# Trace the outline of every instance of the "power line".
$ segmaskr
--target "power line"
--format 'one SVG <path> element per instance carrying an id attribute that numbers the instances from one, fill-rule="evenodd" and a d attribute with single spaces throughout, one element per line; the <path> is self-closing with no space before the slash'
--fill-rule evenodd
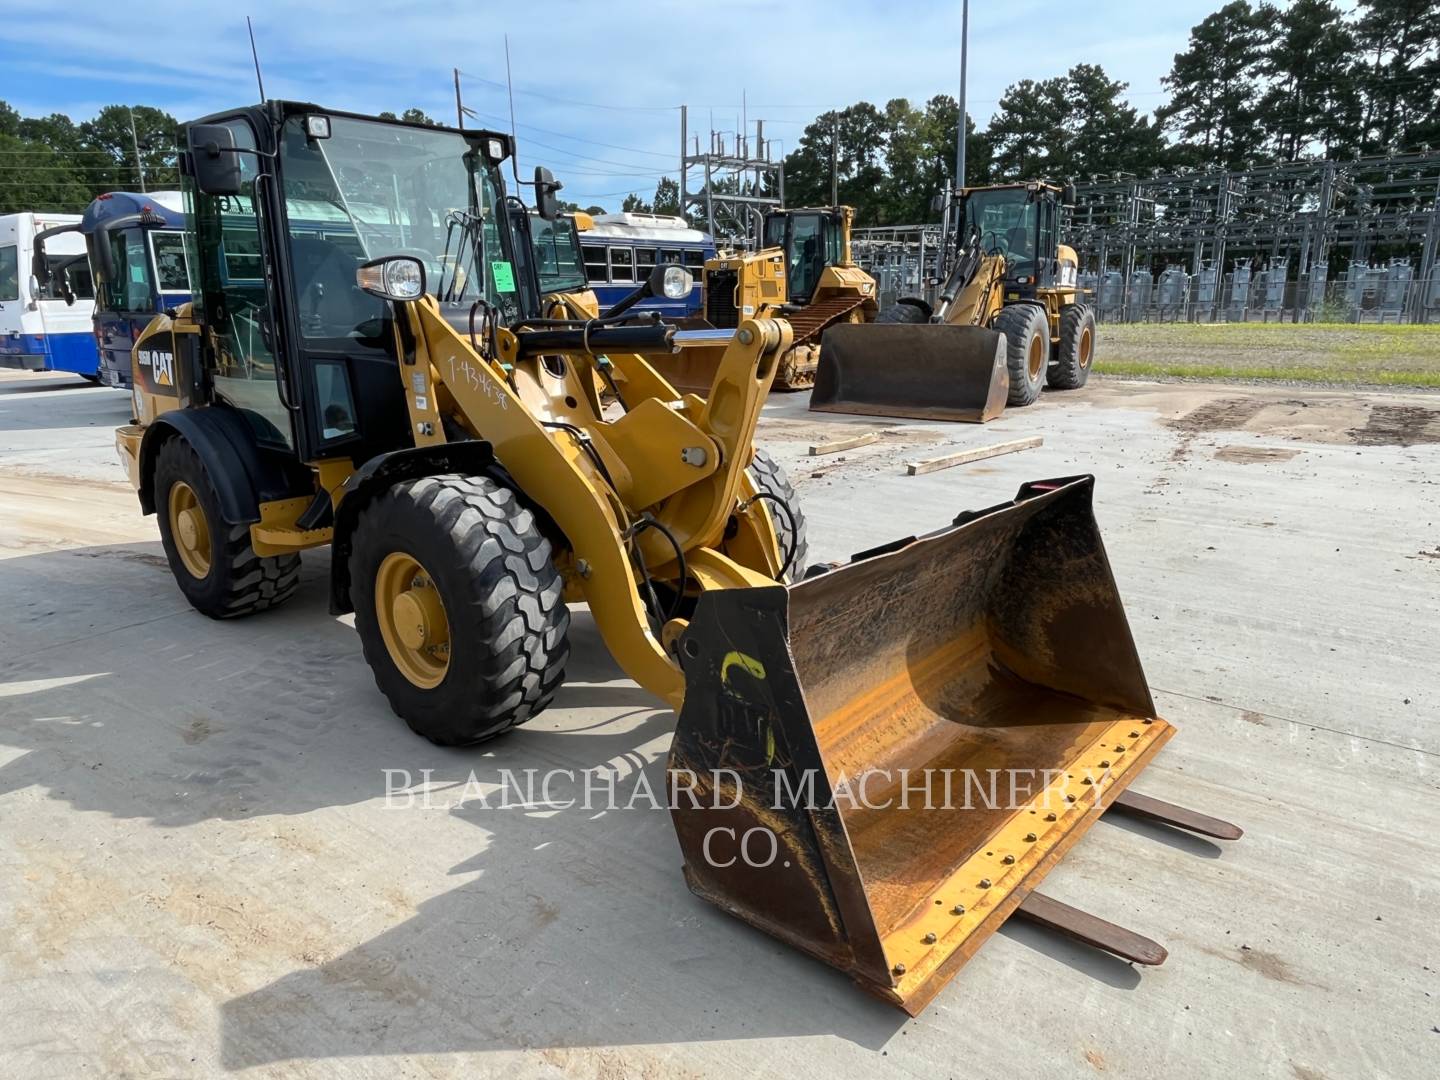
<path id="1" fill-rule="evenodd" d="M 680 106 L 651 106 L 621 105 L 581 101 L 546 94 L 516 87 L 514 92 L 528 96 L 567 105 L 615 111 L 631 111 L 664 112 L 677 111 Z M 502 90 L 508 89 L 505 84 L 484 78 L 461 70 L 459 73 L 466 78 Z"/>

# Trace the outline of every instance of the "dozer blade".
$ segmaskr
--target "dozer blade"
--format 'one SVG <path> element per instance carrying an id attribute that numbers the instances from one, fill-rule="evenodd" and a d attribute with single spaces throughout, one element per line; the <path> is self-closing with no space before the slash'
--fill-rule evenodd
<path id="1" fill-rule="evenodd" d="M 1004 336 L 986 328 L 932 324 L 840 324 L 824 331 L 810 410 L 834 412 L 987 423 L 999 415 L 1005 406 L 1008 390 Z"/>
<path id="2" fill-rule="evenodd" d="M 1013 501 L 959 517 L 948 529 L 902 542 L 791 587 L 719 590 L 704 593 L 679 644 L 687 687 L 671 754 L 672 812 L 691 890 L 746 921 L 852 975 L 861 985 L 915 1015 L 1022 902 L 1174 732 L 1156 714 L 1092 512 L 1092 477 L 1028 483 Z"/>

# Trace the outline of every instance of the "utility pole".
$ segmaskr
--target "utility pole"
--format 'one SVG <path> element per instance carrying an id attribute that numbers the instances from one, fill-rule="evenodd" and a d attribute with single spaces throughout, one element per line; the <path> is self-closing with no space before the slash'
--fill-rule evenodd
<path id="1" fill-rule="evenodd" d="M 965 178 L 967 120 L 966 111 L 967 56 L 968 50 L 968 0 L 962 0 L 962 22 L 959 95 L 958 101 L 959 111 L 957 139 L 956 176 L 956 189 L 964 188 Z"/>
<path id="2" fill-rule="evenodd" d="M 831 191 L 830 206 L 838 205 L 838 138 L 839 134 L 838 113 L 836 113 L 832 128 L 831 163 Z"/>
<path id="3" fill-rule="evenodd" d="M 142 193 L 147 192 L 143 160 L 140 153 L 133 107 L 127 107 L 132 137 L 132 146 L 135 157 L 139 181 L 139 186 Z"/>
<path id="4" fill-rule="evenodd" d="M 462 102 L 460 82 L 460 75 L 458 67 L 452 69 L 453 74 L 455 98 L 457 113 L 457 128 L 464 129 L 464 108 Z"/>

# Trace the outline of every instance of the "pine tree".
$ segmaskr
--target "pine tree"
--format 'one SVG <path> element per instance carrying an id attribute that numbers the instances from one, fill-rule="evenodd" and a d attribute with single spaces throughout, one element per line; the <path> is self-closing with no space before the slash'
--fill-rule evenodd
<path id="1" fill-rule="evenodd" d="M 1247 0 L 1233 0 L 1192 28 L 1187 51 L 1175 55 L 1171 72 L 1161 81 L 1173 93 L 1170 102 L 1156 113 L 1162 124 L 1178 131 L 1184 141 L 1184 149 L 1193 163 L 1238 169 L 1259 155 L 1265 137 L 1260 127 L 1258 72 L 1268 37 L 1268 27 L 1275 14 L 1270 7 L 1253 8 Z"/>

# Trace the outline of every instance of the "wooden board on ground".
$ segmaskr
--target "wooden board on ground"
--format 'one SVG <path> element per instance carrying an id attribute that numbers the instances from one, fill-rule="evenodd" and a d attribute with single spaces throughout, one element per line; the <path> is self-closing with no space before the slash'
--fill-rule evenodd
<path id="1" fill-rule="evenodd" d="M 906 468 L 907 475 L 920 475 L 975 461 L 982 460 L 1040 446 L 1044 443 L 1042 436 L 1033 436 L 1022 439 L 985 446 L 970 448 L 940 457 L 907 463 Z"/>
<path id="2" fill-rule="evenodd" d="M 815 456 L 833 453 L 856 448 L 874 443 L 879 440 L 879 432 L 870 431 L 860 435 L 846 439 L 820 444 L 811 444 L 808 451 L 810 456 Z"/>

